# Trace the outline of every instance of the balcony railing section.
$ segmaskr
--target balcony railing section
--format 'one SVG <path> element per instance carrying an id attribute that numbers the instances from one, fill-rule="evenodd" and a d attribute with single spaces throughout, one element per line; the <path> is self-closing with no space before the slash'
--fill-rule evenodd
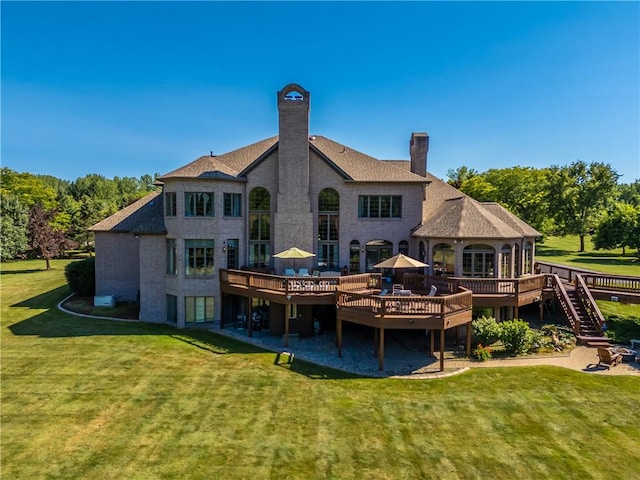
<path id="1" fill-rule="evenodd" d="M 513 279 L 481 278 L 449 277 L 444 277 L 412 273 L 404 274 L 403 280 L 405 287 L 414 290 L 424 290 L 428 291 L 431 285 L 435 285 L 439 292 L 455 292 L 460 286 L 472 291 L 474 295 L 497 295 L 516 296 L 522 293 L 544 289 L 545 281 L 545 275 L 539 274 Z"/>
<path id="2" fill-rule="evenodd" d="M 589 288 L 599 290 L 606 290 L 614 292 L 622 292 L 640 294 L 640 277 L 594 274 L 582 274 L 581 276 L 585 284 Z"/>
<path id="3" fill-rule="evenodd" d="M 425 295 L 397 296 L 383 295 L 374 295 L 362 293 L 357 293 L 339 290 L 337 296 L 337 304 L 339 309 L 348 309 L 372 313 L 377 316 L 400 315 L 430 315 L 445 316 L 472 309 L 472 292 L 460 287 L 458 293 L 437 297 Z"/>

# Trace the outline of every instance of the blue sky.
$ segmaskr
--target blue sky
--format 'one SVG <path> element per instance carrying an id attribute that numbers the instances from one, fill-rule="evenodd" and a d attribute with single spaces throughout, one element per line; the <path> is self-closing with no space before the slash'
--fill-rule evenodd
<path id="1" fill-rule="evenodd" d="M 2 2 L 2 167 L 72 180 L 90 173 L 119 177 L 168 172 L 212 151 L 220 154 L 277 134 L 276 91 L 295 81 L 311 92 L 311 131 L 381 159 L 407 159 L 411 131 L 428 131 L 431 137 L 428 170 L 439 177 L 463 165 L 480 171 L 517 166 L 545 167 L 580 161 L 610 163 L 626 184 L 640 177 L 640 2 L 345 2 L 175 2 Z"/>

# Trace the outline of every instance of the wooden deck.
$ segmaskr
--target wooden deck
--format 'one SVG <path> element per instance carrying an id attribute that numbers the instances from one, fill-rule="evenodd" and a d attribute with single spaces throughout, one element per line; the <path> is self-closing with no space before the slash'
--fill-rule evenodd
<path id="1" fill-rule="evenodd" d="M 342 348 L 342 322 L 349 322 L 374 328 L 379 342 L 377 346 L 380 370 L 384 369 L 384 330 L 389 329 L 417 329 L 430 331 L 432 354 L 434 342 L 434 331 L 440 331 L 441 371 L 444 367 L 444 335 L 446 330 L 467 324 L 467 354 L 470 355 L 472 306 L 491 307 L 513 306 L 517 316 L 517 307 L 540 301 L 545 284 L 545 275 L 536 275 L 515 279 L 483 279 L 428 276 L 417 274 L 404 274 L 404 288 L 411 291 L 411 295 L 380 295 L 382 288 L 382 274 L 368 273 L 344 276 L 316 276 L 292 277 L 248 271 L 220 269 L 220 287 L 222 295 L 235 295 L 249 299 L 256 298 L 283 305 L 336 305 L 336 326 L 339 354 Z M 285 345 L 289 330 L 289 318 L 285 318 Z M 437 295 L 431 297 L 428 293 L 432 285 L 437 286 Z"/>

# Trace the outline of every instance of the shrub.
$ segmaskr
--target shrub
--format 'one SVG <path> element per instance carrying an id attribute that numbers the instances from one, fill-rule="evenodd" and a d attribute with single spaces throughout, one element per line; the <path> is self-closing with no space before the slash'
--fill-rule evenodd
<path id="1" fill-rule="evenodd" d="M 91 296 L 95 295 L 95 257 L 90 257 L 83 260 L 70 263 L 65 266 L 65 276 L 70 289 L 76 294 L 82 296 Z"/>
<path id="2" fill-rule="evenodd" d="M 532 331 L 528 323 L 520 319 L 515 319 L 502 322 L 500 325 L 500 339 L 502 342 L 507 353 L 526 353 L 532 345 L 533 337 Z"/>
<path id="3" fill-rule="evenodd" d="M 605 334 L 615 342 L 624 344 L 628 343 L 632 339 L 640 339 L 640 318 L 631 316 L 627 317 L 622 317 L 615 315 L 609 315 L 606 320 L 606 325 L 607 329 Z"/>
<path id="4" fill-rule="evenodd" d="M 490 345 L 497 341 L 500 337 L 500 326 L 493 317 L 482 316 L 482 317 L 472 321 L 473 332 L 480 343 L 486 345 Z"/>
<path id="5" fill-rule="evenodd" d="M 472 353 L 474 358 L 475 358 L 480 361 L 485 361 L 491 358 L 492 358 L 492 351 L 491 347 L 487 346 L 483 346 L 482 344 L 478 344 L 478 347 L 474 349 Z"/>

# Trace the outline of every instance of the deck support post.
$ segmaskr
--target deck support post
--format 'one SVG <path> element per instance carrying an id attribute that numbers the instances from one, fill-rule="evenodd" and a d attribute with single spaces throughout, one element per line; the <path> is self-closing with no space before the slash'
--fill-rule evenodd
<path id="1" fill-rule="evenodd" d="M 472 323 L 470 322 L 466 324 L 466 356 L 469 357 L 471 356 L 471 348 L 472 328 Z"/>
<path id="2" fill-rule="evenodd" d="M 245 317 L 246 319 L 248 330 L 248 336 L 252 338 L 252 309 L 251 307 L 252 303 L 252 299 L 249 295 L 246 300 L 246 312 L 247 312 Z"/>
<path id="3" fill-rule="evenodd" d="M 384 370 L 384 328 L 381 327 L 379 330 L 379 349 L 378 356 L 379 370 L 382 371 Z"/>
<path id="4" fill-rule="evenodd" d="M 336 321 L 336 338 L 338 353 L 338 357 L 342 359 L 342 322 L 339 315 L 338 314 Z"/>
<path id="5" fill-rule="evenodd" d="M 444 356 L 445 336 L 445 330 L 443 327 L 440 331 L 440 371 L 444 371 Z"/>
<path id="6" fill-rule="evenodd" d="M 285 308 L 285 336 L 284 347 L 288 349 L 288 344 L 290 325 L 289 312 L 289 308 Z"/>

